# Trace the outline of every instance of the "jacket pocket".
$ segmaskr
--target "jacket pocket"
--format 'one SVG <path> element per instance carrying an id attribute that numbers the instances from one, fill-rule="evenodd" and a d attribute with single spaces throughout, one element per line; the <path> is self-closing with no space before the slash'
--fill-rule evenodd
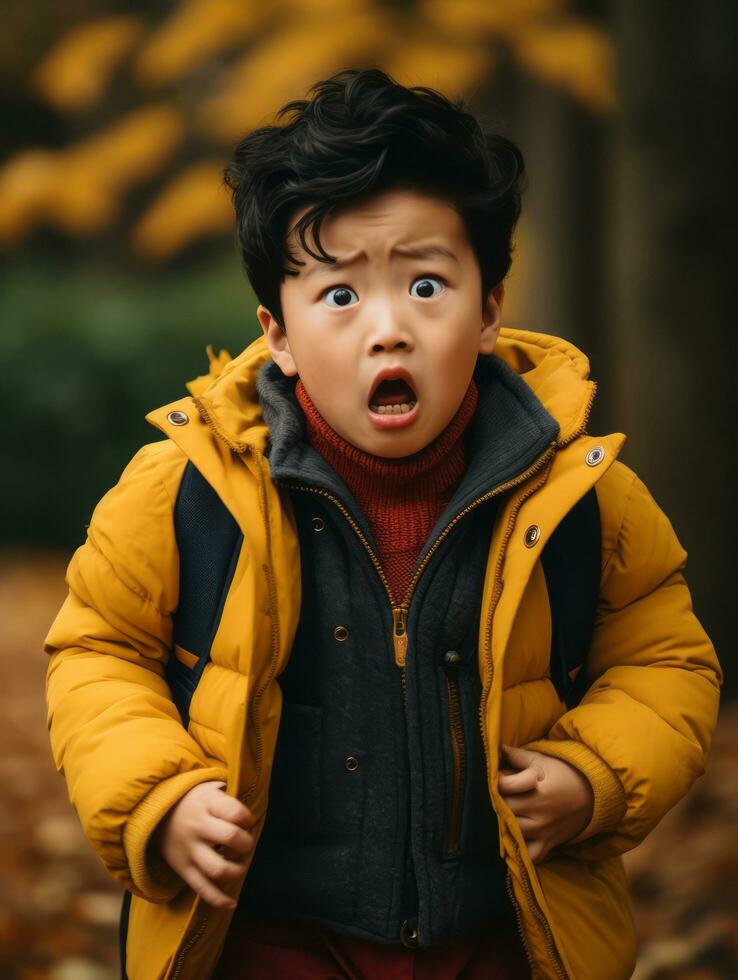
<path id="1" fill-rule="evenodd" d="M 321 825 L 321 763 L 323 735 L 323 709 L 318 706 L 297 704 L 284 700 L 274 759 L 269 798 L 269 819 L 282 834 L 295 840 L 309 840 L 319 836 Z"/>

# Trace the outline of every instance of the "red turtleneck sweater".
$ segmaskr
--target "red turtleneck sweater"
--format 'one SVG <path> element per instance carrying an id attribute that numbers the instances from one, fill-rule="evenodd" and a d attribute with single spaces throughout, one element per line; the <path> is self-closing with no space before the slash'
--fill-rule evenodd
<path id="1" fill-rule="evenodd" d="M 307 425 L 306 436 L 311 446 L 321 454 L 347 485 L 369 522 L 379 551 L 379 556 L 397 605 L 403 600 L 407 591 L 415 564 L 432 528 L 449 501 L 466 468 L 467 454 L 462 436 L 476 409 L 478 398 L 477 386 L 472 379 L 460 407 L 445 429 L 424 449 L 414 455 L 396 459 L 376 456 L 362 451 L 339 436 L 320 414 L 300 379 L 296 384 L 295 395 L 304 413 Z"/>

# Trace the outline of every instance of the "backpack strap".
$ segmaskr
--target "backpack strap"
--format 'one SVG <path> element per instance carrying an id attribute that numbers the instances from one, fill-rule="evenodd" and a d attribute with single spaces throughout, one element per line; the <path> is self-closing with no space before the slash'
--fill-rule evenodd
<path id="1" fill-rule="evenodd" d="M 180 563 L 178 606 L 174 614 L 173 647 L 166 669 L 166 676 L 184 726 L 188 726 L 190 702 L 210 656 L 211 646 L 220 621 L 225 600 L 236 566 L 243 538 L 236 522 L 215 491 L 190 460 L 184 471 L 174 510 L 175 533 Z"/>
<path id="2" fill-rule="evenodd" d="M 579 703 L 589 684 L 586 672 L 586 659 L 594 629 L 601 571 L 601 521 L 596 491 L 593 486 L 565 516 L 553 533 L 543 550 L 541 557 L 550 603 L 552 627 L 552 638 L 550 664 L 551 678 L 558 693 L 569 709 Z M 573 681 L 569 675 L 576 668 L 580 668 Z"/>

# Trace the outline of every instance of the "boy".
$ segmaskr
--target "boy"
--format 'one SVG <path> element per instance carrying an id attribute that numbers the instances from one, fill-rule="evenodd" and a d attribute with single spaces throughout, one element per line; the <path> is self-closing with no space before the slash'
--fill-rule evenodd
<path id="1" fill-rule="evenodd" d="M 68 568 L 69 595 L 47 638 L 49 722 L 53 752 L 86 833 L 111 872 L 133 895 L 122 938 L 131 980 L 256 977 L 536 977 L 605 980 L 631 976 L 636 944 L 621 854 L 639 843 L 702 772 L 714 727 L 722 675 L 711 643 L 693 613 L 683 573 L 687 557 L 667 519 L 636 475 L 616 459 L 625 436 L 592 437 L 585 430 L 596 388 L 585 355 L 563 339 L 499 326 L 524 164 L 515 145 L 500 137 L 485 139 L 472 116 L 430 89 L 401 87 L 377 69 L 341 72 L 282 110 L 290 123 L 258 130 L 243 139 L 225 176 L 233 192 L 240 246 L 264 335 L 184 398 L 146 416 L 170 438 L 142 448 L 95 510 L 87 538 Z M 198 658 L 172 640 L 180 571 L 172 515 L 189 461 L 216 492 L 244 535 L 184 728 L 163 669 L 172 656 L 190 669 Z M 596 500 L 601 528 L 596 554 L 596 617 L 585 663 L 583 697 L 569 709 L 552 677 L 553 613 L 541 556 L 554 531 L 583 500 Z"/>

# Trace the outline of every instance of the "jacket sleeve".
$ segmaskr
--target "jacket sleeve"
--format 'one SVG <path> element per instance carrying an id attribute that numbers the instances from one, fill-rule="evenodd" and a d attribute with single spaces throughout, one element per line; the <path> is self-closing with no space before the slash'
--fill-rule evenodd
<path id="1" fill-rule="evenodd" d="M 69 795 L 85 833 L 109 872 L 126 888 L 150 902 L 169 902 L 185 884 L 150 844 L 153 831 L 170 808 L 195 785 L 206 780 L 227 780 L 223 762 L 208 757 L 182 724 L 163 673 L 172 639 L 172 612 L 177 605 L 179 565 L 173 525 L 173 497 L 186 461 L 170 442 L 145 445 L 129 463 L 116 486 L 95 507 L 85 542 L 74 554 L 67 570 L 68 595 L 46 638 L 43 650 L 50 655 L 46 677 L 47 720 L 55 765 L 66 778 Z"/>
<path id="2" fill-rule="evenodd" d="M 693 612 L 690 594 L 683 572 L 687 558 L 670 522 L 640 479 L 625 465 L 616 460 L 597 486 L 603 529 L 603 565 L 594 634 L 586 665 L 591 683 L 581 702 L 557 720 L 545 737 L 524 747 L 558 757 L 578 768 L 590 780 L 594 793 L 594 811 L 588 827 L 559 851 L 591 861 L 623 853 L 639 844 L 703 772 L 716 722 L 722 673 L 713 645 Z"/>

